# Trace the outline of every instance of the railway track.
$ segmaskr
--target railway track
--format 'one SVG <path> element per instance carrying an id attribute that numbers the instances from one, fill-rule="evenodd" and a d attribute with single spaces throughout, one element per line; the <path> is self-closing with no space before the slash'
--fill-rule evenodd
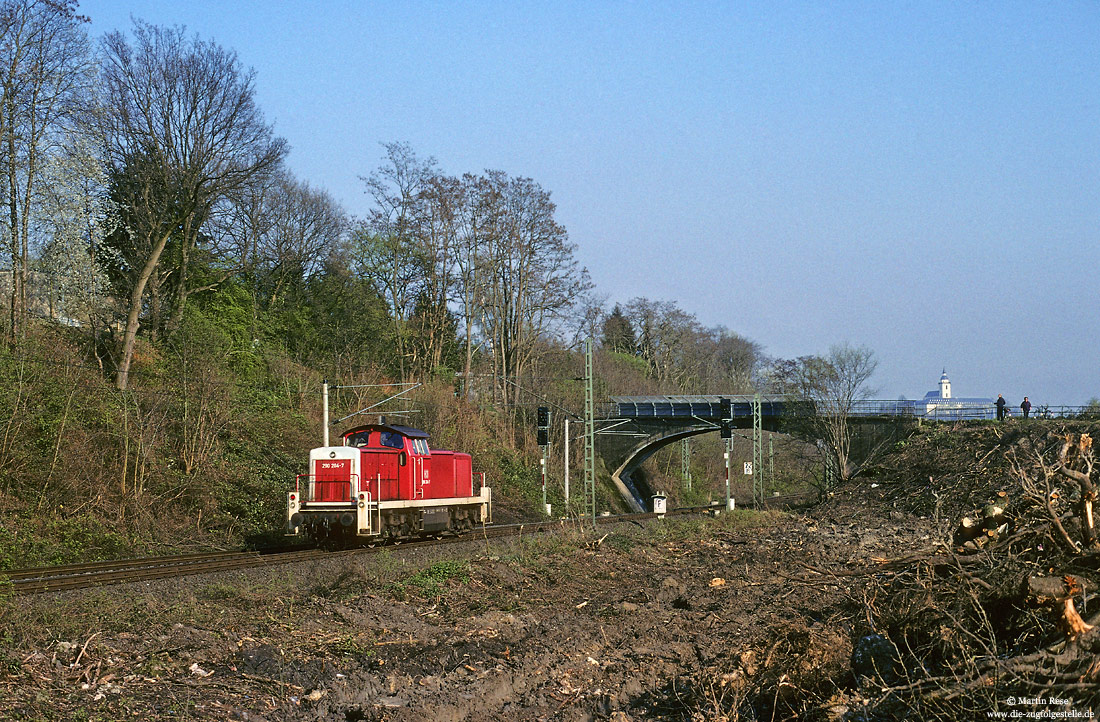
<path id="1" fill-rule="evenodd" d="M 461 535 L 407 540 L 334 551 L 317 548 L 289 547 L 257 551 L 215 552 L 95 562 L 80 564 L 19 569 L 0 572 L 0 578 L 9 581 L 12 594 L 19 595 L 66 591 L 120 584 L 172 578 L 238 569 L 334 558 L 339 556 L 377 552 L 403 545 L 408 547 L 449 544 L 546 532 L 585 525 L 581 520 L 559 520 L 488 526 Z M 636 523 L 658 517 L 653 513 L 599 516 L 594 521 L 599 525 L 628 521 Z M 668 511 L 669 516 L 704 513 L 716 507 L 695 507 Z M 777 497 L 769 499 L 767 506 L 780 505 L 791 500 Z"/>
<path id="2" fill-rule="evenodd" d="M 5 577 L 10 581 L 13 593 L 17 595 L 74 590 L 84 588 L 176 577 L 202 573 L 307 560 L 324 555 L 321 550 L 296 548 L 261 551 L 196 553 L 184 555 L 106 561 L 69 565 L 21 569 L 0 573 L 0 578 Z"/>

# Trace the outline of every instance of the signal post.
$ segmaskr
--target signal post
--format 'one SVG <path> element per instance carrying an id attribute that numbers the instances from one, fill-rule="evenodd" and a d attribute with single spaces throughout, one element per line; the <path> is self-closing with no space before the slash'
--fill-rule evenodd
<path id="1" fill-rule="evenodd" d="M 540 466 L 542 490 L 542 500 L 544 513 L 549 517 L 551 513 L 550 506 L 547 501 L 547 465 L 549 441 L 550 409 L 541 405 L 537 410 L 537 442 L 541 450 Z"/>
<path id="2" fill-rule="evenodd" d="M 732 404 L 730 399 L 726 398 L 720 398 L 720 434 L 724 444 L 725 477 L 726 497 L 725 509 L 729 510 L 731 506 L 730 471 L 730 463 L 732 440 Z"/>

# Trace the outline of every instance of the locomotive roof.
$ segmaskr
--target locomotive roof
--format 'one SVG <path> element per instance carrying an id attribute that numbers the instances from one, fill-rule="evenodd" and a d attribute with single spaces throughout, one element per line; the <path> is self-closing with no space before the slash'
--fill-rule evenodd
<path id="1" fill-rule="evenodd" d="M 429 434 L 425 431 L 411 427 L 401 425 L 385 424 L 369 424 L 349 429 L 341 434 L 342 438 L 351 434 L 366 431 L 390 431 L 395 432 L 410 438 L 428 438 Z"/>

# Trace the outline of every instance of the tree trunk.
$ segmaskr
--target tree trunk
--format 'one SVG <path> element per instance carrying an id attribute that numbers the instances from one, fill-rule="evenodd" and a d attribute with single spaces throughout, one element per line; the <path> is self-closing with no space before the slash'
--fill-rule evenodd
<path id="1" fill-rule="evenodd" d="M 156 268 L 159 258 L 169 239 L 171 233 L 164 233 L 153 248 L 142 269 L 130 297 L 130 307 L 120 355 L 121 358 L 116 377 L 116 387 L 120 390 L 126 390 L 128 386 L 128 378 L 141 311 L 145 287 Z"/>
<path id="2" fill-rule="evenodd" d="M 169 314 L 169 319 L 166 330 L 166 338 L 171 338 L 175 332 L 181 327 L 184 308 L 188 294 L 187 289 L 190 252 L 190 232 L 192 216 L 188 215 L 184 222 L 180 240 L 180 261 L 177 273 L 175 299 Z"/>
<path id="3" fill-rule="evenodd" d="M 22 276 L 20 270 L 20 257 L 18 251 L 18 231 L 20 227 L 18 211 L 18 204 L 15 137 L 13 100 L 9 98 L 4 106 L 9 119 L 6 139 L 7 153 L 9 220 L 11 267 L 12 274 L 10 332 L 10 343 L 15 344 L 21 332 L 21 322 L 24 309 L 20 306 L 21 290 L 20 283 Z"/>
<path id="4" fill-rule="evenodd" d="M 465 355 L 463 375 L 464 381 L 464 395 L 467 400 L 471 400 L 471 386 L 470 377 L 472 365 L 472 334 L 470 326 L 471 322 L 471 316 L 467 313 L 465 317 Z"/>

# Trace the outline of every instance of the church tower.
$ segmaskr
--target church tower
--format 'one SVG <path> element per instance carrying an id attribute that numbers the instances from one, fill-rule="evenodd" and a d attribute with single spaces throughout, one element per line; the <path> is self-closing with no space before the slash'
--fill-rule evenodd
<path id="1" fill-rule="evenodd" d="M 946 372 L 945 367 L 944 369 L 939 382 L 940 397 L 946 399 L 951 398 L 951 384 Z"/>

